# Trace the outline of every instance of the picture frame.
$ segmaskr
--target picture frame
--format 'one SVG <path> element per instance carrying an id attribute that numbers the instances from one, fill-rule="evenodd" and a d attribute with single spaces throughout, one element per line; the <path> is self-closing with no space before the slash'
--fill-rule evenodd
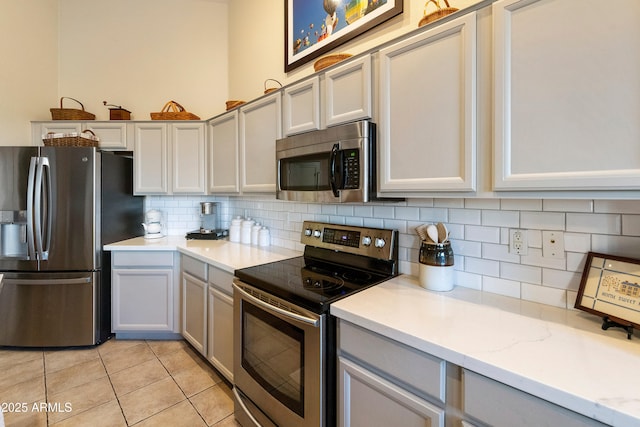
<path id="1" fill-rule="evenodd" d="M 285 73 L 290 71 L 328 52 L 338 46 L 356 37 L 399 14 L 403 12 L 403 0 L 285 0 Z M 376 7 L 370 8 L 369 4 L 374 4 Z"/>
<path id="2" fill-rule="evenodd" d="M 603 317 L 602 329 L 607 329 L 612 326 L 621 327 L 627 330 L 629 339 L 633 328 L 640 328 L 640 259 L 636 259 L 593 252 L 588 252 L 575 305 L 575 308 Z"/>

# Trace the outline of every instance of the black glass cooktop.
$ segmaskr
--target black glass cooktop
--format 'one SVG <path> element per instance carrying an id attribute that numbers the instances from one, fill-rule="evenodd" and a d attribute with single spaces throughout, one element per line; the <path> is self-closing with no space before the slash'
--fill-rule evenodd
<path id="1" fill-rule="evenodd" d="M 325 263 L 321 261 L 307 259 L 304 256 L 236 270 L 234 275 L 243 282 L 289 302 L 320 314 L 329 311 L 329 304 L 356 292 L 389 279 L 391 275 L 381 274 L 377 272 L 370 272 L 339 265 Z"/>

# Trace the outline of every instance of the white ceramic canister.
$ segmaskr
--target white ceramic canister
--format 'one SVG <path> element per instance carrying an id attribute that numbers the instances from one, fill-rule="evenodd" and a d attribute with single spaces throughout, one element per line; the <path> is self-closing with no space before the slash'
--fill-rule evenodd
<path id="1" fill-rule="evenodd" d="M 232 242 L 240 242 L 241 240 L 241 226 L 243 219 L 239 216 L 235 217 L 237 218 L 232 219 L 231 224 L 229 230 L 229 240 Z"/>
<path id="2" fill-rule="evenodd" d="M 251 244 L 251 236 L 252 228 L 255 222 L 249 218 L 248 218 L 243 221 L 242 220 L 241 231 L 241 243 L 246 244 Z"/>
<path id="3" fill-rule="evenodd" d="M 270 232 L 268 228 L 266 227 L 262 227 L 259 232 L 259 246 L 264 247 L 269 246 L 270 244 Z"/>
<path id="4" fill-rule="evenodd" d="M 258 245 L 259 243 L 259 232 L 261 228 L 262 228 L 260 223 L 254 223 L 256 224 L 252 226 L 251 231 L 251 244 L 254 245 Z"/>
<path id="5" fill-rule="evenodd" d="M 453 289 L 454 285 L 454 255 L 449 242 L 445 243 L 432 244 L 423 242 L 420 249 L 419 260 L 419 282 L 421 286 L 427 289 L 435 291 L 449 291 Z"/>

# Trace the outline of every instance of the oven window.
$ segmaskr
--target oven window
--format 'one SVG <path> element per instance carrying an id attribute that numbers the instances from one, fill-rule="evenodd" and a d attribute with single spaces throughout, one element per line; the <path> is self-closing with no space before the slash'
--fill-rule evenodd
<path id="1" fill-rule="evenodd" d="M 286 158 L 280 160 L 280 186 L 281 190 L 298 191 L 325 191 L 330 190 L 330 153 L 320 153 L 296 157 Z"/>
<path id="2" fill-rule="evenodd" d="M 267 391 L 275 398 L 300 416 L 304 417 L 304 331 L 266 312 L 243 300 L 242 337 L 242 367 Z"/>

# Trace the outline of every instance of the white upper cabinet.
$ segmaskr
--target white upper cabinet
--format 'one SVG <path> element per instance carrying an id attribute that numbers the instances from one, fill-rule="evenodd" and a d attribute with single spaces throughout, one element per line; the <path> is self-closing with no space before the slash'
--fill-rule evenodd
<path id="1" fill-rule="evenodd" d="M 127 134 L 130 127 L 130 123 L 119 121 L 111 121 L 107 122 L 103 121 L 98 121 L 94 122 L 85 122 L 85 128 L 92 131 L 99 139 L 99 147 L 104 150 L 133 150 L 133 147 L 129 144 L 129 140 Z"/>
<path id="2" fill-rule="evenodd" d="M 599 0 L 584 0 L 577 2 L 562 0 L 505 0 L 493 3 L 495 72 L 494 93 L 494 186 L 496 190 L 616 190 L 640 189 L 640 48 L 640 3 L 636 0 L 616 0 L 614 10 L 608 10 Z"/>
<path id="3" fill-rule="evenodd" d="M 290 135 L 308 131 L 320 129 L 320 82 L 319 75 L 287 87 L 283 91 L 283 110 L 284 130 L 286 135 Z"/>
<path id="4" fill-rule="evenodd" d="M 372 117 L 372 88 L 371 65 L 371 56 L 367 55 L 328 70 L 324 75 L 325 91 L 324 105 L 326 127 L 343 123 Z"/>
<path id="5" fill-rule="evenodd" d="M 155 123 L 151 122 L 145 123 L 136 123 L 135 128 L 134 184 L 134 194 L 140 195 L 147 194 L 168 194 L 169 190 L 169 151 L 167 133 L 167 124 L 159 122 Z"/>
<path id="6" fill-rule="evenodd" d="M 139 195 L 150 194 L 206 194 L 206 155 L 205 126 L 203 122 L 159 122 L 140 122 L 135 124 L 134 129 L 135 133 L 134 178 L 134 193 Z"/>
<path id="7" fill-rule="evenodd" d="M 240 108 L 240 138 L 241 176 L 241 189 L 242 193 L 253 192 L 270 192 L 275 194 L 276 188 L 276 174 L 275 141 L 282 137 L 281 102 L 281 96 L 278 92 Z"/>
<path id="8" fill-rule="evenodd" d="M 379 50 L 378 134 L 379 138 L 379 193 L 418 195 L 434 192 L 448 192 L 475 191 L 476 184 L 476 13 L 472 12 Z"/>
<path id="9" fill-rule="evenodd" d="M 205 128 L 202 122 L 196 122 L 185 121 L 170 124 L 171 136 L 172 164 L 172 190 L 173 194 L 206 194 L 206 151 Z"/>
<path id="10" fill-rule="evenodd" d="M 240 193 L 239 176 L 239 167 L 238 110 L 236 109 L 231 112 L 213 119 L 208 122 L 209 166 L 209 192 L 213 194 L 219 193 L 236 194 Z"/>

